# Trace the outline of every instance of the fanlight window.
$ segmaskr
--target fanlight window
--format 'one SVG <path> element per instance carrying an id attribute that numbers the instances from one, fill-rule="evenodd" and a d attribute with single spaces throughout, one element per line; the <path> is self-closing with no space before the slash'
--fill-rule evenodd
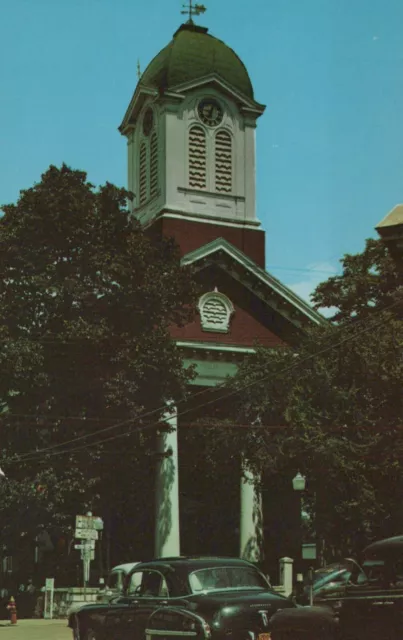
<path id="1" fill-rule="evenodd" d="M 193 126 L 189 132 L 189 186 L 199 189 L 206 189 L 206 137 L 204 129 L 199 126 Z"/>
<path id="2" fill-rule="evenodd" d="M 215 290 L 216 291 L 204 294 L 199 301 L 199 309 L 202 329 L 205 331 L 214 332 L 225 333 L 229 332 L 231 318 L 234 312 L 234 308 L 232 302 L 224 295 Z"/>
<path id="3" fill-rule="evenodd" d="M 227 131 L 221 130 L 216 133 L 215 138 L 215 189 L 219 192 L 230 193 L 232 190 L 232 139 L 230 135 Z"/>

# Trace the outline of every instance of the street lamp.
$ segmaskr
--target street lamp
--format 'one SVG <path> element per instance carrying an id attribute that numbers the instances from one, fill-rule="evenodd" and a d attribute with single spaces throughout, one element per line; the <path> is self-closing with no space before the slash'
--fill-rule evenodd
<path id="1" fill-rule="evenodd" d="M 292 481 L 293 489 L 296 493 L 297 499 L 297 515 L 295 524 L 296 528 L 296 547 L 295 570 L 297 583 L 302 583 L 303 578 L 302 571 L 302 493 L 305 489 L 306 485 L 306 478 L 298 471 L 298 472 Z"/>
<path id="2" fill-rule="evenodd" d="M 292 481 L 293 485 L 293 489 L 296 491 L 304 491 L 306 486 L 306 481 L 305 476 L 301 476 L 303 475 L 298 471 L 298 472 Z"/>

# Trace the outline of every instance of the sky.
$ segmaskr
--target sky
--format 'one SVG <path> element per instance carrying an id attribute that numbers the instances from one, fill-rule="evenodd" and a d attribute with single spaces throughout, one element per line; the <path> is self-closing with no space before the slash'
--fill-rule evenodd
<path id="1" fill-rule="evenodd" d="M 375 226 L 403 197 L 403 4 L 401 0 L 256 0 L 252 4 L 234 0 L 203 0 L 208 11 L 196 21 L 237 51 L 249 71 L 257 101 L 268 106 L 257 127 L 257 214 L 266 232 L 267 270 L 306 299 L 319 282 L 340 271 L 340 258 L 346 253 L 356 253 L 363 250 L 366 237 L 376 237 Z M 34 0 L 0 0 L 0 204 L 16 202 L 20 190 L 31 187 L 51 164 L 59 166 L 64 162 L 75 169 L 85 170 L 94 185 L 110 182 L 126 187 L 126 141 L 117 130 L 136 86 L 138 59 L 142 70 L 168 41 L 183 20 L 181 0 Z"/>

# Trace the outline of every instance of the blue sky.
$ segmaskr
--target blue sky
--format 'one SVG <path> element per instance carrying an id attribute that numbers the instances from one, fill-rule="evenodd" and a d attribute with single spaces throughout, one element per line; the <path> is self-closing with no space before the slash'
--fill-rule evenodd
<path id="1" fill-rule="evenodd" d="M 257 100 L 268 107 L 257 128 L 257 188 L 259 217 L 267 233 L 267 266 L 269 271 L 305 297 L 317 283 L 338 269 L 338 260 L 344 253 L 360 251 L 376 225 L 403 197 L 403 3 L 398 0 L 258 0 L 250 4 L 236 0 L 204 0 L 209 11 L 197 21 L 237 51 L 249 70 Z M 0 106 L 0 203 L 15 202 L 21 189 L 30 187 L 50 165 L 64 162 L 75 168 L 86 170 L 92 183 L 112 182 L 126 187 L 126 143 L 117 130 L 136 85 L 136 65 L 139 57 L 142 69 L 169 40 L 182 20 L 180 0 L 155 0 L 149 3 L 129 0 L 0 0 L 0 53 L 2 86 Z"/>

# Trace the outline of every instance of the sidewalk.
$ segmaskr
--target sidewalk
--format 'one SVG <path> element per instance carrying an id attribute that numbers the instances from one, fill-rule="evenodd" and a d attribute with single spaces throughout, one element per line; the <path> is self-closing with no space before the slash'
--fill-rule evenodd
<path id="1" fill-rule="evenodd" d="M 46 620 L 40 619 L 38 620 L 22 619 L 15 625 L 11 625 L 6 621 L 0 621 L 0 640 L 72 640 L 72 630 L 68 628 L 66 619 L 58 620 Z"/>

